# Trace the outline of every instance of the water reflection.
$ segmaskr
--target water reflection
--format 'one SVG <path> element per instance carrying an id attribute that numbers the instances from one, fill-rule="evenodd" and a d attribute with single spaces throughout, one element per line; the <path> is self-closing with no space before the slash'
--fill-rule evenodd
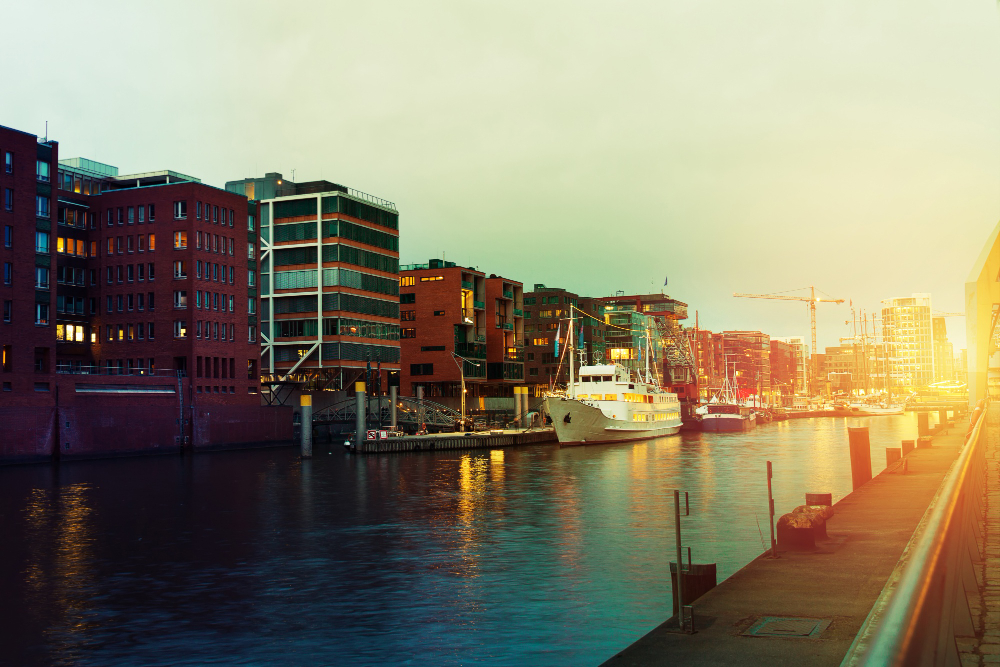
<path id="1" fill-rule="evenodd" d="M 763 551 L 767 530 L 765 461 L 773 460 L 776 507 L 779 514 L 801 503 L 805 492 L 829 491 L 838 499 L 851 490 L 845 419 L 826 418 L 771 424 L 746 434 L 686 434 L 643 443 L 561 448 L 547 445 L 512 449 L 360 457 L 318 447 L 313 461 L 301 462 L 292 449 L 70 464 L 57 469 L 41 466 L 0 469 L 0 530 L 5 539 L 0 555 L 0 626 L 13 664 L 73 664 L 77 665 L 242 663 L 563 665 L 599 663 L 650 629 L 670 612 L 668 565 L 673 549 L 673 489 L 690 491 L 692 515 L 684 519 L 684 540 L 699 562 L 717 562 L 724 578 Z M 884 468 L 884 448 L 916 435 L 914 416 L 870 419 L 873 470 Z"/>

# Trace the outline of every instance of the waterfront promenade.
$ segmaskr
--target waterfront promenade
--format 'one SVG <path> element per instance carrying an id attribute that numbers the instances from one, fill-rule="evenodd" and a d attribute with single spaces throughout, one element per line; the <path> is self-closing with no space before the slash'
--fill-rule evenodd
<path id="1" fill-rule="evenodd" d="M 881 594 L 900 577 L 912 537 L 923 528 L 922 520 L 964 443 L 965 421 L 933 438 L 933 447 L 916 450 L 835 505 L 835 516 L 827 522 L 828 536 L 813 553 L 779 552 L 779 558 L 760 556 L 693 604 L 698 633 L 691 635 L 676 633 L 674 620 L 667 621 L 604 664 L 610 667 L 630 665 L 718 665 L 722 664 L 821 665 L 859 664 L 870 638 L 867 630 L 876 626 L 888 596 Z M 970 601 L 977 637 L 957 641 L 964 665 L 1000 663 L 1000 543 L 986 546 L 989 559 L 979 577 L 986 576 L 982 602 Z M 765 617 L 815 619 L 823 624 L 811 637 L 751 636 L 751 632 Z M 997 414 L 992 411 L 990 435 L 995 446 Z M 995 494 L 996 464 L 994 445 L 990 476 Z M 996 513 L 993 509 L 993 530 L 986 533 L 996 542 Z"/>

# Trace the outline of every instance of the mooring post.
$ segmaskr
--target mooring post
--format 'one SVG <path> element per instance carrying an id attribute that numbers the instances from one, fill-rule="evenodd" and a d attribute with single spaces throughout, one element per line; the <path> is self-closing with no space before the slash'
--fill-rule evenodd
<path id="1" fill-rule="evenodd" d="M 394 432 L 397 428 L 397 411 L 398 387 L 393 385 L 389 387 L 391 406 L 390 411 L 391 427 Z"/>
<path id="2" fill-rule="evenodd" d="M 355 446 L 359 452 L 363 451 L 366 439 L 366 429 L 365 396 L 366 386 L 364 382 L 355 382 L 356 400 L 356 427 Z"/>
<path id="3" fill-rule="evenodd" d="M 311 395 L 307 394 L 302 394 L 300 398 L 301 414 L 300 445 L 301 458 L 312 458 L 312 406 Z"/>
<path id="4" fill-rule="evenodd" d="M 418 385 L 417 390 L 417 399 L 418 403 L 417 414 L 417 431 L 423 429 L 424 425 L 424 407 L 423 403 L 424 397 L 424 388 L 422 385 Z"/>
<path id="5" fill-rule="evenodd" d="M 923 411 L 918 413 L 918 437 L 930 435 L 929 430 L 929 412 Z"/>
<path id="6" fill-rule="evenodd" d="M 769 508 L 770 534 L 772 558 L 778 558 L 777 545 L 775 536 L 774 519 L 775 511 L 772 490 L 772 462 L 767 460 L 767 481 Z"/>
<path id="7" fill-rule="evenodd" d="M 868 427 L 848 427 L 853 490 L 856 490 L 872 479 L 871 453 Z M 926 412 L 921 414 L 926 416 Z"/>
<path id="8" fill-rule="evenodd" d="M 676 589 L 677 597 L 678 619 L 679 627 L 683 632 L 686 628 L 684 613 L 683 580 L 683 565 L 682 552 L 681 521 L 679 490 L 674 490 L 674 507 L 676 552 L 677 566 Z"/>

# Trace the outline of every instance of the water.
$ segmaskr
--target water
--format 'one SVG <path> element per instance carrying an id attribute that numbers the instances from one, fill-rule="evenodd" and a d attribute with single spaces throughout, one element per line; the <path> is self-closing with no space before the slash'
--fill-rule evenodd
<path id="1" fill-rule="evenodd" d="M 357 457 L 319 445 L 316 458 L 303 463 L 288 449 L 0 468 L 0 663 L 74 665 L 144 664 L 533 665 L 599 664 L 664 620 L 671 610 L 668 564 L 674 551 L 672 489 L 691 492 L 691 516 L 683 518 L 684 538 L 698 562 L 717 562 L 720 581 L 761 553 L 768 539 L 765 460 L 773 460 L 776 509 L 779 515 L 802 503 L 805 491 L 832 491 L 835 501 L 851 490 L 846 425 L 870 425 L 874 471 L 884 469 L 884 448 L 916 436 L 916 417 L 912 415 L 863 419 L 825 418 L 773 423 L 746 434 L 686 434 L 643 443 L 560 448 L 551 444 L 503 450 Z"/>

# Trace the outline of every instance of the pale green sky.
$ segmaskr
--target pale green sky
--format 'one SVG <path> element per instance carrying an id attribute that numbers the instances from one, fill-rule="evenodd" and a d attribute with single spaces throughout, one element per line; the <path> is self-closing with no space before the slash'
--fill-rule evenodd
<path id="1" fill-rule="evenodd" d="M 776 336 L 809 334 L 805 306 L 734 299 L 732 291 L 769 292 L 810 285 L 871 310 L 885 297 L 931 292 L 938 310 L 963 310 L 963 281 L 1000 213 L 1000 22 L 994 0 L 844 0 L 822 3 L 797 0 L 660 0 L 656 2 L 93 2 L 0 1 L 5 67 L 0 83 L 0 123 L 42 134 L 45 119 L 65 158 L 80 155 L 115 164 L 125 172 L 167 168 L 195 175 L 211 184 L 275 169 L 300 180 L 327 178 L 396 202 L 401 212 L 401 253 L 404 263 L 441 255 L 531 284 L 541 282 L 595 295 L 658 289 L 669 274 L 668 293 L 698 309 L 705 329 L 757 328 Z M 820 345 L 835 345 L 851 312 L 847 306 L 820 306 Z M 962 320 L 951 319 L 948 328 L 958 345 L 965 344 Z"/>

